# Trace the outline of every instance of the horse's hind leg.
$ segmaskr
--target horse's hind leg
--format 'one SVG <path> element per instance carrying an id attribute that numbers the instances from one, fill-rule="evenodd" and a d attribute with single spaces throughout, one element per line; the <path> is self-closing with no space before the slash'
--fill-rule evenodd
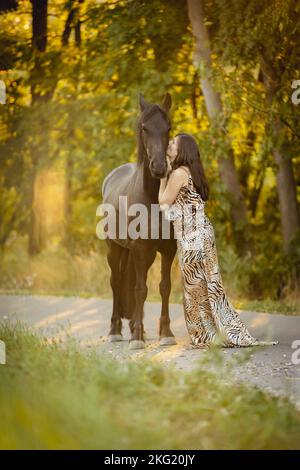
<path id="1" fill-rule="evenodd" d="M 170 328 L 169 305 L 169 298 L 171 290 L 171 269 L 172 263 L 176 253 L 176 245 L 173 250 L 163 251 L 161 253 L 161 280 L 159 286 L 162 302 L 161 315 L 159 323 L 159 344 L 162 346 L 168 345 L 172 345 L 176 344 L 175 338 Z"/>
<path id="2" fill-rule="evenodd" d="M 121 308 L 121 276 L 122 276 L 120 268 L 121 263 L 121 259 L 124 252 L 124 248 L 119 245 L 112 240 L 106 239 L 108 248 L 107 260 L 111 270 L 110 282 L 113 294 L 113 308 L 111 320 L 111 324 L 110 331 L 108 336 L 108 340 L 112 342 L 118 341 L 122 341 L 122 331 Z"/>

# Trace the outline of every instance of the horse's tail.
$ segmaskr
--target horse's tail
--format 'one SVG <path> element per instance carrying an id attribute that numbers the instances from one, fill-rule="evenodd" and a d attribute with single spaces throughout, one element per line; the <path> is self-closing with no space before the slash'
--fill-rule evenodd
<path id="1" fill-rule="evenodd" d="M 132 319 L 135 307 L 135 292 L 136 276 L 135 272 L 133 259 L 132 254 L 130 249 L 124 248 L 122 253 L 120 262 L 121 280 L 121 295 L 120 299 L 121 307 L 121 318 Z"/>

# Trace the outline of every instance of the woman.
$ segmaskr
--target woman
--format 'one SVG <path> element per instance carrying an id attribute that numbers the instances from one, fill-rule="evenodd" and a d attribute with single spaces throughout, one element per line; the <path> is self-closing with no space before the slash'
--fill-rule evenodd
<path id="1" fill-rule="evenodd" d="M 243 323 L 226 296 L 219 268 L 215 238 L 213 226 L 205 213 L 205 202 L 209 196 L 209 191 L 196 141 L 191 135 L 180 133 L 168 145 L 169 170 L 168 175 L 161 180 L 159 194 L 159 203 L 167 219 L 173 221 L 174 231 L 177 241 L 178 254 L 183 286 L 183 299 L 185 320 L 193 348 L 206 347 L 213 344 L 218 344 L 225 347 L 242 347 L 254 345 L 275 345 L 277 341 L 266 342 L 258 340 L 252 336 Z"/>

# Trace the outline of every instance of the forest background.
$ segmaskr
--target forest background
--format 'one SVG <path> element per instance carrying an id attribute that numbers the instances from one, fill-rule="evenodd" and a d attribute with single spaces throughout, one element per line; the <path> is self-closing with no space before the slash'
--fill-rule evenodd
<path id="1" fill-rule="evenodd" d="M 105 242 L 96 237 L 96 210 L 101 201 L 101 182 L 116 165 L 136 160 L 136 125 L 139 112 L 138 98 L 141 91 L 149 102 L 160 102 L 166 91 L 172 95 L 172 136 L 181 131 L 191 133 L 197 140 L 211 192 L 206 211 L 215 228 L 219 260 L 226 289 L 236 307 L 299 314 L 300 244 L 299 188 L 300 182 L 300 58 L 300 2 L 291 0 L 153 0 L 149 1 L 135 0 L 3 0 L 0 4 L 0 79 L 5 87 L 0 108 L 0 282 L 2 292 L 25 292 L 111 297 Z M 158 256 L 149 273 L 149 300 L 160 300 L 159 291 L 160 265 Z M 180 272 L 176 258 L 173 266 L 171 302 L 181 302 Z"/>

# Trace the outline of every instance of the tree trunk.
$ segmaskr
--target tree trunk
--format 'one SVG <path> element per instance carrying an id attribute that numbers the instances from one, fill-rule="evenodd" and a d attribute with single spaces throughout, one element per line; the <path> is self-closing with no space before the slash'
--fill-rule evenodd
<path id="1" fill-rule="evenodd" d="M 218 118 L 222 115 L 223 109 L 220 95 L 214 88 L 212 75 L 211 56 L 210 44 L 208 32 L 205 23 L 205 19 L 202 2 L 201 0 L 188 0 L 188 11 L 190 20 L 195 38 L 194 65 L 199 72 L 200 82 L 205 101 L 207 112 L 212 124 L 215 124 Z M 246 206 L 239 182 L 234 160 L 233 150 L 229 148 L 226 156 L 219 158 L 219 169 L 221 178 L 231 196 L 231 215 L 236 236 L 237 248 L 242 253 L 247 246 L 245 238 L 247 230 L 245 230 L 248 223 Z"/>
<path id="2" fill-rule="evenodd" d="M 30 255 L 38 254 L 42 249 L 42 238 L 40 235 L 43 231 L 41 226 L 42 222 L 41 218 L 37 216 L 36 210 L 35 199 L 38 198 L 37 189 L 36 191 L 37 185 L 39 154 L 39 150 L 38 145 L 32 148 L 32 159 L 31 196 L 31 209 L 30 216 L 29 239 L 29 244 L 28 249 Z M 37 52 L 41 53 L 45 51 L 47 46 L 47 14 L 48 0 L 31 0 L 32 6 L 32 45 L 33 55 Z M 31 86 L 32 104 L 33 106 L 38 105 L 39 101 L 43 101 L 47 98 L 40 95 L 40 84 L 42 81 L 43 69 L 40 63 L 40 59 L 39 54 L 35 54 L 35 65 L 31 75 Z M 40 135 L 44 135 L 42 127 Z"/>
<path id="3" fill-rule="evenodd" d="M 273 142 L 274 142 L 272 151 L 277 170 L 276 176 L 277 184 L 277 191 L 279 203 L 283 242 L 283 250 L 286 255 L 292 255 L 292 247 L 290 242 L 297 233 L 300 228 L 300 221 L 299 206 L 297 200 L 297 192 L 293 169 L 292 160 L 283 155 L 280 134 L 284 133 L 284 126 L 278 114 L 272 119 Z M 260 57 L 260 62 L 263 81 L 266 89 L 267 101 L 271 108 L 273 99 L 278 89 L 279 80 L 276 76 L 274 71 L 272 65 L 267 58 L 267 51 L 262 50 Z"/>
<path id="4" fill-rule="evenodd" d="M 18 6 L 18 0 L 2 0 L 0 6 L 0 12 L 6 12 L 14 10 L 17 10 Z"/>
<path id="5" fill-rule="evenodd" d="M 273 154 L 275 162 L 277 166 L 277 172 L 276 176 L 277 184 L 277 190 L 279 202 L 281 221 L 283 240 L 283 250 L 286 255 L 292 255 L 292 248 L 290 243 L 300 227 L 300 221 L 299 208 L 297 200 L 297 194 L 292 162 L 290 158 L 285 158 L 277 144 L 273 148 Z M 283 125 L 278 118 L 273 125 L 275 135 L 278 135 L 282 131 Z"/>
<path id="6" fill-rule="evenodd" d="M 73 244 L 71 228 L 72 218 L 72 189 L 73 167 L 73 146 L 74 134 L 72 126 L 72 122 L 69 121 L 68 126 L 68 135 L 72 143 L 65 161 L 65 172 L 64 179 L 65 177 L 64 192 L 64 211 L 65 225 L 64 244 L 68 249 L 72 249 Z M 75 33 L 75 44 L 79 49 L 81 46 L 81 22 L 79 16 L 80 12 L 78 5 L 70 9 L 62 36 L 62 46 L 66 48 L 69 44 L 70 36 L 73 28 Z M 83 3 L 85 0 L 79 0 L 79 3 Z M 78 82 L 74 85 L 78 87 Z M 79 63 L 78 74 L 80 67 Z"/>

